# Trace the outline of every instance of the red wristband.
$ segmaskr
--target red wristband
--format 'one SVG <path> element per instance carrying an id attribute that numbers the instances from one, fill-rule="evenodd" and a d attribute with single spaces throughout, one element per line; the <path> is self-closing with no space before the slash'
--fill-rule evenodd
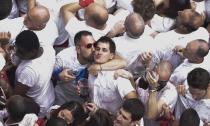
<path id="1" fill-rule="evenodd" d="M 79 3 L 79 5 L 83 8 L 87 7 L 88 5 L 94 2 L 94 0 L 80 0 Z"/>

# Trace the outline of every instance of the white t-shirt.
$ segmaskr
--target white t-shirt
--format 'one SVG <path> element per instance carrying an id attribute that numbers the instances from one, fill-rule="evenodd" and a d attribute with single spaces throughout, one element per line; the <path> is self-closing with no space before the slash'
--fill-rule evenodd
<path id="1" fill-rule="evenodd" d="M 188 73 L 194 69 L 198 67 L 200 67 L 204 69 L 209 70 L 210 66 L 209 67 L 209 62 L 208 57 L 209 59 L 210 53 L 209 55 L 205 57 L 203 62 L 199 64 L 191 63 L 190 63 L 188 59 L 185 59 L 184 62 L 177 67 L 172 74 L 169 80 L 170 80 L 170 82 L 177 86 L 178 84 L 182 84 L 187 78 Z"/>
<path id="2" fill-rule="evenodd" d="M 8 17 L 10 19 L 16 18 L 19 17 L 19 11 L 15 0 L 12 0 L 12 9 Z"/>
<path id="3" fill-rule="evenodd" d="M 133 12 L 132 1 L 133 0 L 127 1 L 129 0 L 116 0 L 117 2 L 117 8 L 122 8 L 128 10 L 129 12 Z"/>
<path id="4" fill-rule="evenodd" d="M 55 23 L 50 19 L 44 29 L 43 29 L 39 31 L 34 31 L 37 35 L 39 39 L 40 43 L 40 45 L 45 46 L 53 46 L 54 44 L 55 39 L 57 38 L 58 34 L 57 28 Z M 26 26 L 23 24 L 24 18 L 25 17 L 18 17 L 20 18 L 10 19 L 0 21 L 0 31 L 9 32 L 11 33 L 11 37 L 10 41 L 14 41 L 17 35 L 24 30 L 27 30 Z"/>
<path id="5" fill-rule="evenodd" d="M 178 95 L 176 89 L 172 84 L 168 82 L 166 86 L 164 88 L 157 92 L 157 101 L 162 101 L 167 105 L 170 107 L 171 112 L 173 112 L 174 108 L 175 107 Z M 148 88 L 147 90 L 141 89 L 143 88 L 138 88 L 137 90 L 139 97 L 139 98 L 146 107 L 147 105 L 147 104 L 149 96 L 149 92 Z M 146 126 L 155 125 L 159 126 L 159 123 L 156 121 L 145 119 L 144 120 L 144 125 Z"/>
<path id="6" fill-rule="evenodd" d="M 129 93 L 133 91 L 134 91 L 134 89 L 131 84 L 130 81 L 124 78 L 119 77 L 116 81 L 114 78 L 114 71 L 103 71 L 98 73 L 97 77 L 92 75 L 89 75 L 88 81 L 92 88 L 93 94 L 92 100 L 96 105 L 109 111 L 115 113 L 118 111 L 121 106 L 123 102 L 123 98 Z"/>
<path id="7" fill-rule="evenodd" d="M 155 53 L 156 57 L 160 58 L 158 59 L 168 60 L 172 64 L 175 69 L 181 62 L 180 56 L 176 54 L 173 50 L 175 47 L 175 46 L 179 45 L 185 47 L 186 47 L 187 43 L 191 42 L 192 40 L 201 39 L 202 39 L 208 42 L 209 36 L 209 34 L 205 28 L 200 27 L 199 29 L 191 33 L 187 34 L 180 34 L 176 32 L 174 31 L 176 30 L 172 30 L 168 32 L 163 33 L 159 33 L 155 38 L 155 43 L 154 45 L 157 49 Z"/>
<path id="8" fill-rule="evenodd" d="M 209 122 L 210 124 L 210 99 L 204 99 L 198 100 L 194 100 L 190 92 L 189 91 L 189 86 L 186 80 L 184 83 L 184 84 L 186 88 L 186 92 L 185 96 L 179 95 L 179 97 L 177 101 L 177 104 L 175 110 L 175 114 L 177 119 L 179 119 L 183 111 L 188 108 L 192 108 L 196 110 L 200 118 L 200 120 L 207 122 Z"/>
<path id="9" fill-rule="evenodd" d="M 150 51 L 153 41 L 153 38 L 149 36 L 143 36 L 143 35 L 141 36 L 137 39 L 130 38 L 125 32 L 123 36 L 113 38 L 114 43 L 115 41 L 116 49 L 117 53 L 123 58 L 127 61 L 128 65 L 130 65 L 138 56 L 140 54 L 147 51 Z"/>
<path id="10" fill-rule="evenodd" d="M 40 114 L 42 117 L 44 113 L 45 114 L 50 106 L 52 106 L 53 103 L 55 98 L 54 93 L 54 89 L 53 85 L 51 81 L 51 77 L 53 70 L 53 69 L 55 62 L 55 52 L 53 48 L 51 47 L 43 47 L 43 54 L 38 58 L 31 60 L 22 60 L 18 67 L 16 71 L 16 77 L 17 81 L 29 87 L 31 87 L 30 88 L 26 94 L 28 96 L 32 98 L 36 101 L 35 102 L 39 104 L 40 108 Z"/>
<path id="11" fill-rule="evenodd" d="M 151 24 L 151 28 L 154 30 L 158 32 L 166 32 L 170 30 L 171 30 L 171 29 L 175 24 L 175 20 L 167 17 L 163 17 L 158 15 L 159 14 L 155 14 L 151 20 L 150 22 Z"/>
<path id="12" fill-rule="evenodd" d="M 0 54 L 0 72 L 2 70 L 6 63 L 5 59 L 1 53 Z"/>
<path id="13" fill-rule="evenodd" d="M 118 20 L 117 19 L 116 20 L 114 16 L 110 15 L 109 16 L 108 21 L 106 23 L 106 28 L 103 30 L 99 30 L 94 28 L 87 25 L 85 21 L 79 21 L 76 17 L 72 17 L 68 22 L 65 27 L 66 31 L 69 33 L 70 37 L 69 45 L 72 46 L 74 45 L 74 36 L 75 36 L 77 32 L 84 30 L 86 30 L 92 33 L 95 40 L 97 40 L 102 36 L 106 35 L 111 29 Z"/>

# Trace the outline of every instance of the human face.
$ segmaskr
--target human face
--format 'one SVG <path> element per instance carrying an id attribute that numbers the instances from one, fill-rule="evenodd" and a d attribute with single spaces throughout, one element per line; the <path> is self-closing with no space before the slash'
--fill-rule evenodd
<path id="1" fill-rule="evenodd" d="M 114 54 L 110 52 L 110 47 L 108 46 L 111 46 L 107 43 L 98 42 L 98 44 L 96 46 L 94 55 L 94 59 L 96 63 L 102 64 L 107 62 L 111 59 L 113 58 Z"/>
<path id="2" fill-rule="evenodd" d="M 95 48 L 94 50 L 94 45 L 95 41 L 93 37 L 89 35 L 87 36 L 82 36 L 82 37 L 79 43 L 79 47 L 78 45 L 79 49 L 77 51 L 78 54 L 83 60 L 92 62 L 93 60 L 93 55 Z"/>
<path id="3" fill-rule="evenodd" d="M 64 109 L 60 111 L 59 112 L 57 117 L 64 119 L 67 123 L 67 124 L 71 124 L 73 121 L 73 117 L 71 111 L 67 110 L 68 109 Z"/>
<path id="4" fill-rule="evenodd" d="M 191 9 L 186 9 L 182 11 L 179 11 L 178 14 L 177 18 L 176 22 L 177 20 L 177 25 L 179 25 L 184 24 L 189 22 L 193 14 L 193 10 Z"/>
<path id="5" fill-rule="evenodd" d="M 132 115 L 128 112 L 127 112 L 122 108 L 118 111 L 116 119 L 114 121 L 114 126 L 131 126 L 132 121 L 131 116 Z"/>
<path id="6" fill-rule="evenodd" d="M 207 90 L 203 90 L 191 87 L 190 85 L 189 87 L 189 91 L 191 94 L 194 100 L 200 100 L 204 98 L 206 96 Z"/>

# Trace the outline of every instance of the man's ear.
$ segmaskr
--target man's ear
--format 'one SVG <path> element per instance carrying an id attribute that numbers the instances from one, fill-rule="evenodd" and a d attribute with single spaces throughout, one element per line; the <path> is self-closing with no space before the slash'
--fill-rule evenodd
<path id="1" fill-rule="evenodd" d="M 140 126 L 140 121 L 132 121 L 131 124 L 131 126 Z"/>
<path id="2" fill-rule="evenodd" d="M 75 44 L 77 54 L 80 54 L 80 46 L 76 45 Z"/>
<path id="3" fill-rule="evenodd" d="M 114 58 L 115 54 L 113 52 L 112 54 L 111 52 L 110 57 L 109 59 L 112 60 Z"/>

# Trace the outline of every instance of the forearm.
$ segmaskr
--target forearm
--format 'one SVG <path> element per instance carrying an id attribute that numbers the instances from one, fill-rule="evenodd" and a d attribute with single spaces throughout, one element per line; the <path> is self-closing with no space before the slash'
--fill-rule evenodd
<path id="1" fill-rule="evenodd" d="M 156 117 L 158 114 L 158 108 L 157 95 L 157 91 L 153 92 L 150 91 L 149 96 L 149 97 L 146 109 L 146 118 L 151 119 L 157 118 Z"/>
<path id="2" fill-rule="evenodd" d="M 123 59 L 117 56 L 118 57 L 114 57 L 116 58 L 111 60 L 110 61 L 103 64 L 101 64 L 101 70 L 114 70 L 124 68 L 126 65 L 126 61 Z"/>
<path id="3" fill-rule="evenodd" d="M 60 11 L 63 17 L 65 25 L 66 23 L 67 25 L 68 20 L 72 17 L 73 17 L 76 12 L 81 9 L 81 7 L 78 2 L 74 2 L 76 3 L 65 4 L 67 5 L 62 6 Z"/>
<path id="4" fill-rule="evenodd" d="M 29 10 L 36 6 L 36 0 L 28 0 L 28 10 Z"/>

